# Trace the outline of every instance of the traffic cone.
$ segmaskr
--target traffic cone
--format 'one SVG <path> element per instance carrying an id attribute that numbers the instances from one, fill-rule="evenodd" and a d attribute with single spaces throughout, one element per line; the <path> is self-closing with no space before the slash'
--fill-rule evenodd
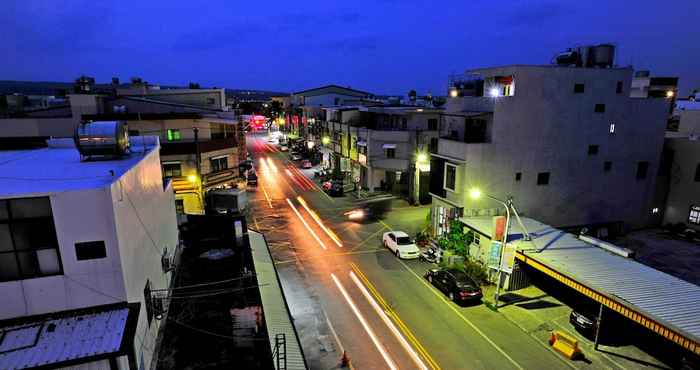
<path id="1" fill-rule="evenodd" d="M 344 350 L 343 355 L 341 358 L 341 366 L 344 367 L 349 367 L 350 365 L 350 359 L 347 355 L 346 350 L 345 352 Z"/>
<path id="2" fill-rule="evenodd" d="M 554 332 L 552 331 L 550 335 L 550 337 L 548 341 L 550 346 L 551 346 L 555 343 L 556 339 Z"/>

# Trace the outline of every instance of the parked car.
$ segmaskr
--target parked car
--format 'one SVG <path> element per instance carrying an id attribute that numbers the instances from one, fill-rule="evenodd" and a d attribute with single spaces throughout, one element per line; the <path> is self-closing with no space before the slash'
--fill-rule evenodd
<path id="1" fill-rule="evenodd" d="M 427 271 L 425 276 L 428 281 L 442 292 L 446 294 L 449 299 L 456 302 L 480 301 L 483 296 L 482 292 L 478 284 L 464 272 L 456 269 L 445 268 L 439 269 L 431 269 Z"/>
<path id="2" fill-rule="evenodd" d="M 580 332 L 585 336 L 589 338 L 594 338 L 596 334 L 598 328 L 597 321 L 597 316 L 591 312 L 584 310 L 578 309 L 580 310 L 574 310 L 570 313 L 569 322 Z"/>
<path id="3" fill-rule="evenodd" d="M 301 155 L 300 155 L 296 153 L 292 153 L 290 156 L 290 159 L 293 161 L 300 161 L 302 159 Z"/>
<path id="4" fill-rule="evenodd" d="M 258 182 L 258 177 L 256 171 L 253 169 L 247 171 L 247 184 L 252 186 L 256 186 L 257 188 Z"/>
<path id="5" fill-rule="evenodd" d="M 313 166 L 310 160 L 306 160 L 306 159 L 301 161 L 301 167 L 305 169 L 309 169 L 313 167 Z"/>
<path id="6" fill-rule="evenodd" d="M 418 258 L 420 254 L 420 250 L 407 233 L 400 231 L 391 231 L 383 234 L 383 245 L 388 248 L 399 258 L 410 259 Z"/>

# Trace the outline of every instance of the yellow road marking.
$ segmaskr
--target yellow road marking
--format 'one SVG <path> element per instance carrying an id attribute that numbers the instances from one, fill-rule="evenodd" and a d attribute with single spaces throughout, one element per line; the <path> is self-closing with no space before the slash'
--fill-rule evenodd
<path id="1" fill-rule="evenodd" d="M 396 312 L 392 309 L 365 275 L 355 263 L 351 262 L 350 264 L 353 271 L 360 279 L 377 301 L 384 311 L 398 326 L 406 338 L 414 347 L 418 351 L 420 355 L 429 365 L 433 369 L 437 370 L 441 368 L 401 319 Z"/>
<path id="2" fill-rule="evenodd" d="M 260 182 L 260 186 L 262 187 L 264 194 L 269 206 L 269 208 L 273 208 L 270 197 L 269 196 L 262 182 Z"/>

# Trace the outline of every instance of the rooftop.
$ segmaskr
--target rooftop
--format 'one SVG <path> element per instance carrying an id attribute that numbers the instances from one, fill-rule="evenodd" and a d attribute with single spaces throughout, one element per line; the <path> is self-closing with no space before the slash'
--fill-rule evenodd
<path id="1" fill-rule="evenodd" d="M 467 70 L 466 75 L 475 74 L 488 74 L 488 73 L 496 70 L 511 69 L 573 69 L 591 71 L 621 71 L 632 70 L 632 67 L 628 66 L 623 67 L 603 68 L 589 68 L 563 65 L 549 64 L 541 65 L 533 64 L 514 64 L 510 65 L 506 65 L 490 67 L 486 67 Z"/>
<path id="2" fill-rule="evenodd" d="M 107 307 L 69 311 L 55 314 L 51 317 L 45 315 L 27 318 L 0 327 L 0 369 L 22 369 L 43 366 L 52 368 L 79 362 L 83 359 L 88 362 L 107 357 L 111 354 L 115 355 L 125 350 L 125 343 L 130 343 L 129 333 L 135 325 L 138 312 L 123 305 L 119 307 Z"/>
<path id="3" fill-rule="evenodd" d="M 29 150 L 0 151 L 0 198 L 5 198 L 21 196 L 36 196 L 59 192 L 103 187 L 114 182 L 136 165 L 147 155 L 159 149 L 159 142 L 157 137 L 131 137 L 131 153 L 119 159 L 88 161 L 81 162 L 79 153 L 75 147 L 72 139 L 52 139 L 47 141 L 49 147 Z"/>
<path id="4" fill-rule="evenodd" d="M 634 260 L 614 254 L 602 248 L 579 239 L 574 235 L 528 218 L 522 218 L 523 223 L 532 238 L 531 242 L 521 240 L 517 242 L 517 249 L 532 259 L 578 282 L 638 311 L 679 332 L 695 342 L 700 341 L 700 318 L 697 314 L 697 306 L 700 301 L 700 287 L 645 265 Z M 493 227 L 491 217 L 469 217 L 459 219 L 469 226 L 486 235 L 490 235 Z M 522 239 L 522 230 L 517 222 L 513 222 L 509 240 Z"/>
<path id="5" fill-rule="evenodd" d="M 361 97 L 374 95 L 368 92 L 353 89 L 348 87 L 344 87 L 337 85 L 331 84 L 325 86 L 294 92 L 293 95 L 313 96 L 320 95 L 331 92 L 337 92 L 344 93 L 348 95 Z"/>

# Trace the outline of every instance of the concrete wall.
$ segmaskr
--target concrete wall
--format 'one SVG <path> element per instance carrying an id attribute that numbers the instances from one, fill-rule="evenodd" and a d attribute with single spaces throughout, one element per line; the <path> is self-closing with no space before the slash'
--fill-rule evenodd
<path id="1" fill-rule="evenodd" d="M 354 101 L 359 100 L 357 96 L 346 95 L 334 93 L 330 93 L 328 94 L 319 95 L 313 96 L 309 96 L 304 98 L 304 105 L 309 106 L 329 106 L 344 105 L 346 101 Z"/>
<path id="2" fill-rule="evenodd" d="M 202 141 L 211 139 L 211 124 L 204 119 L 169 119 L 167 120 L 147 120 L 127 121 L 129 130 L 135 130 L 139 131 L 139 135 L 160 135 L 160 141 L 164 143 L 168 142 L 167 137 L 167 129 L 176 129 L 180 130 L 181 136 L 181 141 L 194 141 L 194 135 L 193 127 L 199 128 L 198 137 Z"/>
<path id="3" fill-rule="evenodd" d="M 440 139 L 438 153 L 468 161 L 457 169 L 457 193 L 448 193 L 448 199 L 469 208 L 493 208 L 489 201 L 474 202 L 467 196 L 469 188 L 474 187 L 500 198 L 513 195 L 519 210 L 548 224 L 562 226 L 605 222 L 624 221 L 633 227 L 645 226 L 655 221 L 649 217 L 667 117 L 668 103 L 665 99 L 631 99 L 628 92 L 631 79 L 631 69 L 598 69 L 525 67 L 489 69 L 491 75 L 514 75 L 518 87 L 514 96 L 495 98 L 490 144 L 472 144 Z M 637 164 L 640 160 L 650 162 L 646 180 L 635 179 Z M 550 172 L 550 185 L 537 186 L 538 172 Z M 585 83 L 585 93 L 573 94 L 574 83 Z M 599 145 L 598 155 L 588 155 L 588 145 Z M 604 113 L 594 113 L 594 106 L 600 103 L 607 105 Z M 604 161 L 612 161 L 612 171 L 603 172 Z M 623 93 L 616 93 L 617 81 L 623 81 Z M 615 133 L 610 133 L 610 123 L 615 123 Z M 520 181 L 515 180 L 516 172 L 523 174 Z"/>
<path id="4" fill-rule="evenodd" d="M 667 148 L 673 151 L 673 161 L 671 169 L 668 194 L 665 207 L 663 220 L 664 224 L 669 223 L 684 223 L 696 229 L 700 230 L 700 225 L 689 223 L 689 212 L 691 205 L 700 206 L 700 182 L 695 181 L 695 172 L 700 163 L 700 141 L 692 141 L 687 139 L 680 138 L 676 139 L 666 139 Z"/>
<path id="5" fill-rule="evenodd" d="M 151 281 L 152 289 L 164 289 L 169 287 L 170 274 L 162 272 L 161 259 L 162 251 L 166 248 L 172 255 L 178 243 L 178 234 L 173 192 L 171 188 L 163 189 L 159 156 L 158 151 L 153 151 L 146 156 L 139 165 L 131 169 L 116 182 L 111 185 L 110 192 L 113 206 L 114 224 L 119 245 L 122 280 L 128 302 L 139 302 L 141 306 L 134 344 L 137 361 L 145 360 L 144 368 L 148 369 L 151 361 L 160 322 L 154 318 L 149 327 L 144 298 L 144 288 L 147 279 Z"/>
<path id="6" fill-rule="evenodd" d="M 684 110 L 679 112 L 680 119 L 679 124 L 678 132 L 683 133 L 693 134 L 700 135 L 700 110 Z"/>

